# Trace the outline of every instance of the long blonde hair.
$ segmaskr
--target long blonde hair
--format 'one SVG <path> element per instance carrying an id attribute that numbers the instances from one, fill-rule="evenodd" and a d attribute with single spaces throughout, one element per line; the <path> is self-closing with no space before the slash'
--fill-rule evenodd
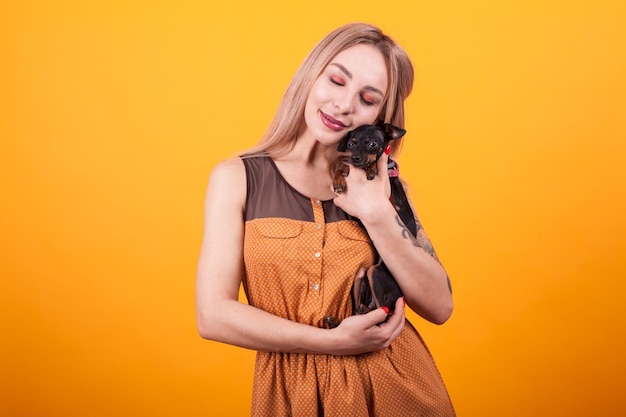
<path id="1" fill-rule="evenodd" d="M 364 44 L 372 45 L 382 53 L 387 65 L 389 85 L 378 119 L 403 128 L 405 123 L 404 102 L 412 90 L 414 75 L 412 63 L 404 50 L 378 28 L 372 25 L 363 23 L 351 23 L 338 28 L 331 32 L 314 47 L 300 65 L 288 87 L 268 128 L 255 147 L 245 152 L 243 156 L 248 157 L 265 155 L 274 156 L 283 155 L 292 149 L 299 135 L 305 128 L 304 112 L 307 99 L 313 84 L 325 68 L 338 53 L 355 45 Z M 392 141 L 392 155 L 401 147 L 401 140 Z"/>

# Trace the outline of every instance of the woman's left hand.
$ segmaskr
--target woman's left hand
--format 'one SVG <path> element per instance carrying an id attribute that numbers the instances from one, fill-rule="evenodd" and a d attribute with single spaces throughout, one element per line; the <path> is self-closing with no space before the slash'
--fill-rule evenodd
<path id="1" fill-rule="evenodd" d="M 351 215 L 363 220 L 367 219 L 381 212 L 380 208 L 385 204 L 389 204 L 389 200 L 391 192 L 387 166 L 389 157 L 386 153 L 383 153 L 377 162 L 378 173 L 375 178 L 371 180 L 367 180 L 365 170 L 358 168 L 350 167 L 349 175 L 345 178 L 347 187 L 345 191 L 334 198 L 334 204 Z"/>

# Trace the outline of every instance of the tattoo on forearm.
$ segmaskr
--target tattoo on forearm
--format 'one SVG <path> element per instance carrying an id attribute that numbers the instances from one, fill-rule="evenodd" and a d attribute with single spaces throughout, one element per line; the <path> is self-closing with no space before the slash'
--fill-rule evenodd
<path id="1" fill-rule="evenodd" d="M 403 238 L 408 239 L 412 242 L 413 246 L 417 247 L 421 247 L 414 236 L 411 233 L 398 215 L 395 216 L 396 223 L 400 226 L 401 230 L 401 234 Z M 419 231 L 421 227 L 418 223 L 418 234 L 419 236 Z"/>
<path id="2" fill-rule="evenodd" d="M 426 235 L 424 229 L 416 216 L 415 219 L 417 232 L 417 236 L 414 237 L 398 215 L 396 215 L 395 220 L 402 230 L 401 229 L 401 234 L 403 238 L 408 239 L 412 242 L 413 246 L 422 248 L 424 250 L 429 254 L 440 264 L 441 263 L 435 251 L 433 246 L 430 241 Z M 446 273 L 447 282 L 450 293 L 452 293 L 452 289 L 450 280 Z"/>
<path id="3" fill-rule="evenodd" d="M 425 234 L 424 230 L 421 224 L 417 218 L 415 218 L 417 231 L 417 236 L 414 237 L 402 221 L 398 215 L 396 215 L 395 219 L 398 224 L 402 229 L 401 233 L 403 238 L 411 240 L 411 241 L 415 247 L 419 247 L 423 249 L 439 262 L 438 258 L 431 243 Z"/>

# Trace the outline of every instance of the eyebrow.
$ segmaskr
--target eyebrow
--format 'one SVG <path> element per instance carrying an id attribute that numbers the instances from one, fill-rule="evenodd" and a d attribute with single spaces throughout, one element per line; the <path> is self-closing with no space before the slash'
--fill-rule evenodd
<path id="1" fill-rule="evenodd" d="M 352 79 L 352 74 L 346 67 L 341 64 L 333 62 L 333 63 L 328 64 L 334 66 L 341 70 L 348 78 Z M 364 89 L 375 93 L 379 94 L 384 97 L 385 95 L 382 91 L 372 86 L 365 86 Z"/>

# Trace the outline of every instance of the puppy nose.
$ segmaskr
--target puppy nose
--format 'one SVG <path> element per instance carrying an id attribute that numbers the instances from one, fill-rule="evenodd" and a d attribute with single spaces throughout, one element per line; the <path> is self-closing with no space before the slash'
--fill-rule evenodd
<path id="1" fill-rule="evenodd" d="M 351 158 L 353 162 L 360 162 L 361 158 L 361 156 L 359 155 L 353 155 Z"/>

